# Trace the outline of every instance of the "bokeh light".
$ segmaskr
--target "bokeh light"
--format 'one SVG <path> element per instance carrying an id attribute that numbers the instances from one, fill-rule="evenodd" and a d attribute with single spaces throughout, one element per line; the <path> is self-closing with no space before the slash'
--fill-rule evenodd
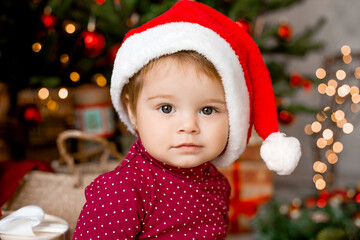
<path id="1" fill-rule="evenodd" d="M 44 100 L 48 98 L 49 96 L 49 90 L 46 88 L 41 88 L 38 92 L 38 97 L 42 100 Z"/>

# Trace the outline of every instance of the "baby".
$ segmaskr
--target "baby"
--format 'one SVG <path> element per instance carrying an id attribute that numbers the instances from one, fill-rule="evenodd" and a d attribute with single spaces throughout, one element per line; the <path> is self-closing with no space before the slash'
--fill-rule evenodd
<path id="1" fill-rule="evenodd" d="M 114 106 L 129 131 L 138 136 L 138 140 L 132 145 L 123 163 L 114 170 L 98 177 L 86 189 L 86 202 L 80 215 L 73 239 L 225 239 L 226 235 L 230 188 L 228 182 L 217 170 L 215 166 L 226 166 L 236 160 L 245 149 L 253 124 L 259 136 L 265 139 L 261 149 L 261 155 L 269 168 L 281 174 L 290 174 L 296 166 L 301 154 L 298 140 L 278 132 L 276 106 L 268 72 L 256 45 L 248 34 L 231 20 L 208 6 L 189 0 L 180 0 L 170 10 L 140 27 L 131 31 L 126 35 L 115 61 L 111 86 L 111 93 Z"/>

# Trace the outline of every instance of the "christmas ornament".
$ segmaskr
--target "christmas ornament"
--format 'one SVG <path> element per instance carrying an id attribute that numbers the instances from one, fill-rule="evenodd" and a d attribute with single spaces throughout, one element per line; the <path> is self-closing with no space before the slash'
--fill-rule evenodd
<path id="1" fill-rule="evenodd" d="M 41 122 L 42 118 L 41 112 L 35 104 L 29 104 L 21 107 L 20 111 L 22 120 L 28 125 L 32 126 L 33 125 L 37 125 Z"/>
<path id="2" fill-rule="evenodd" d="M 121 43 L 117 43 L 119 44 L 115 44 L 110 47 L 108 51 L 108 56 L 110 66 L 111 65 L 113 65 L 116 55 L 117 52 L 121 45 Z"/>
<path id="3" fill-rule="evenodd" d="M 95 0 L 96 4 L 100 5 L 100 6 L 107 0 Z"/>
<path id="4" fill-rule="evenodd" d="M 103 50 L 105 46 L 105 40 L 104 36 L 100 33 L 95 31 L 90 32 L 92 31 L 84 30 L 80 35 L 80 39 L 81 45 L 83 45 L 85 49 L 84 50 L 86 55 L 90 57 L 94 57 L 100 54 Z"/>
<path id="5" fill-rule="evenodd" d="M 46 28 L 50 29 L 54 27 L 57 21 L 56 17 L 50 14 L 44 14 L 41 16 L 41 20 L 43 24 Z"/>
<path id="6" fill-rule="evenodd" d="M 279 113 L 279 122 L 286 125 L 289 124 L 290 124 L 294 121 L 295 115 L 285 110 L 281 110 Z"/>
<path id="7" fill-rule="evenodd" d="M 250 34 L 252 34 L 253 30 L 253 26 L 252 23 L 243 18 L 239 18 L 236 22 L 237 24 Z"/>
<path id="8" fill-rule="evenodd" d="M 300 86 L 301 85 L 303 80 L 302 79 L 301 75 L 297 74 L 298 73 L 294 73 L 292 74 L 291 74 L 290 78 L 290 82 L 291 86 L 296 87 Z"/>
<path id="9" fill-rule="evenodd" d="M 278 31 L 277 32 L 279 37 L 283 40 L 290 40 L 290 39 L 292 35 L 292 30 L 290 26 L 286 24 L 282 24 L 278 27 Z"/>

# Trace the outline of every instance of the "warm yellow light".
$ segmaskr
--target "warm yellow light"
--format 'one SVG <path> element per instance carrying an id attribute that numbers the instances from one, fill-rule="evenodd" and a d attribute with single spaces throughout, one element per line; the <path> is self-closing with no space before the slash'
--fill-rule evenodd
<path id="1" fill-rule="evenodd" d="M 70 75 L 70 77 L 71 81 L 76 82 L 78 82 L 80 79 L 80 75 L 76 72 L 72 72 Z"/>
<path id="2" fill-rule="evenodd" d="M 338 159 L 338 156 L 334 153 L 332 153 L 328 155 L 327 159 L 330 164 L 334 164 L 337 163 Z"/>
<path id="3" fill-rule="evenodd" d="M 354 113 L 358 113 L 360 110 L 360 106 L 357 104 L 353 103 L 352 105 L 351 103 L 351 111 Z"/>
<path id="4" fill-rule="evenodd" d="M 335 115 L 334 111 L 331 115 L 331 119 L 333 122 L 337 122 L 337 118 L 336 120 Z"/>
<path id="5" fill-rule="evenodd" d="M 351 54 L 351 48 L 347 45 L 343 45 L 341 48 L 341 52 L 343 55 L 347 55 Z"/>
<path id="6" fill-rule="evenodd" d="M 325 129 L 323 132 L 323 138 L 327 140 L 331 139 L 333 136 L 333 131 L 330 129 Z"/>
<path id="7" fill-rule="evenodd" d="M 356 104 L 360 102 L 360 95 L 355 93 L 355 94 L 352 95 L 352 102 Z"/>
<path id="8" fill-rule="evenodd" d="M 41 88 L 38 92 L 38 97 L 43 100 L 47 99 L 49 96 L 49 90 L 46 88 Z"/>
<path id="9" fill-rule="evenodd" d="M 328 96 L 332 96 L 336 93 L 336 89 L 332 86 L 328 86 L 325 91 Z"/>
<path id="10" fill-rule="evenodd" d="M 323 179 L 323 176 L 320 174 L 315 174 L 313 178 L 313 182 L 316 183 L 317 180 L 322 179 Z"/>
<path id="11" fill-rule="evenodd" d="M 333 86 L 335 89 L 338 85 L 338 84 L 336 80 L 332 79 L 328 81 L 328 85 L 331 86 Z"/>
<path id="12" fill-rule="evenodd" d="M 316 121 L 312 123 L 311 126 L 311 130 L 316 133 L 320 131 L 322 127 L 321 123 Z"/>
<path id="13" fill-rule="evenodd" d="M 49 102 L 48 100 L 47 106 L 49 110 L 56 111 L 60 108 L 59 107 L 58 103 L 52 100 L 50 100 Z"/>
<path id="14" fill-rule="evenodd" d="M 336 95 L 335 98 L 335 102 L 338 104 L 343 104 L 346 100 L 346 98 L 344 97 L 342 97 L 338 95 Z"/>
<path id="15" fill-rule="evenodd" d="M 315 73 L 317 78 L 322 79 L 324 79 L 326 77 L 326 73 L 325 69 L 321 68 L 319 68 L 315 71 L 317 72 Z"/>
<path id="16" fill-rule="evenodd" d="M 346 64 L 348 64 L 352 62 L 352 56 L 350 55 L 344 55 L 343 58 L 343 62 Z"/>
<path id="17" fill-rule="evenodd" d="M 311 128 L 311 124 L 307 124 L 304 129 L 305 133 L 308 135 L 314 134 L 313 133 L 313 132 Z"/>
<path id="18" fill-rule="evenodd" d="M 359 88 L 356 86 L 352 86 L 350 89 L 350 93 L 351 95 L 358 94 L 359 94 Z"/>
<path id="19" fill-rule="evenodd" d="M 326 139 L 322 138 L 320 138 L 317 140 L 317 144 L 318 148 L 322 148 L 321 149 L 326 147 L 327 143 Z"/>
<path id="20" fill-rule="evenodd" d="M 62 54 L 60 57 L 60 62 L 63 63 L 68 63 L 69 59 L 69 55 L 67 54 Z"/>
<path id="21" fill-rule="evenodd" d="M 346 77 L 346 72 L 343 70 L 339 70 L 336 72 L 336 76 L 338 80 L 344 80 Z"/>
<path id="22" fill-rule="evenodd" d="M 68 90 L 65 88 L 61 88 L 58 93 L 58 96 L 62 99 L 63 99 L 67 98 L 68 94 Z"/>
<path id="23" fill-rule="evenodd" d="M 345 114 L 344 111 L 340 110 L 337 110 L 335 113 L 335 118 L 338 122 L 339 121 L 345 118 Z"/>
<path id="24" fill-rule="evenodd" d="M 350 89 L 349 85 L 345 85 L 341 86 L 339 89 L 338 87 L 338 92 L 337 90 L 339 96 L 342 97 L 344 97 L 350 93 Z"/>
<path id="25" fill-rule="evenodd" d="M 106 86 L 107 82 L 106 77 L 105 79 L 104 75 L 100 74 L 97 74 L 93 77 L 95 77 L 95 82 L 96 82 L 98 86 L 102 87 Z"/>
<path id="26" fill-rule="evenodd" d="M 324 108 L 323 111 L 325 111 L 325 112 L 330 110 L 331 108 L 328 106 Z"/>
<path id="27" fill-rule="evenodd" d="M 327 144 L 328 146 L 332 144 L 334 140 L 335 139 L 331 138 L 325 141 L 327 141 Z"/>
<path id="28" fill-rule="evenodd" d="M 325 163 L 318 161 L 317 161 L 313 164 L 313 168 L 315 172 L 323 173 L 326 172 L 327 168 L 327 165 Z"/>
<path id="29" fill-rule="evenodd" d="M 343 144 L 340 142 L 335 142 L 333 145 L 333 151 L 336 153 L 338 153 L 342 152 L 343 148 Z"/>
<path id="30" fill-rule="evenodd" d="M 345 134 L 349 134 L 353 132 L 354 128 L 354 126 L 350 123 L 348 122 L 344 124 L 343 127 L 343 131 Z"/>
<path id="31" fill-rule="evenodd" d="M 325 189 L 326 185 L 326 183 L 324 179 L 318 179 L 315 184 L 315 186 L 317 190 L 321 190 Z"/>
<path id="32" fill-rule="evenodd" d="M 33 52 L 37 52 L 36 53 L 41 51 L 42 47 L 41 43 L 37 42 L 33 44 L 32 47 Z"/>
<path id="33" fill-rule="evenodd" d="M 328 158 L 330 154 L 334 153 L 332 149 L 330 149 L 326 151 L 325 156 L 327 158 Z"/>
<path id="34" fill-rule="evenodd" d="M 317 113 L 316 117 L 318 121 L 322 122 L 323 121 L 327 118 L 327 116 L 325 112 L 324 111 L 320 111 L 322 112 Z"/>
<path id="35" fill-rule="evenodd" d="M 347 121 L 344 117 L 344 119 L 337 121 L 336 123 L 339 128 L 343 128 L 344 124 L 348 123 L 347 122 Z"/>
<path id="36" fill-rule="evenodd" d="M 360 67 L 357 67 L 355 70 L 354 74 L 355 78 L 360 79 Z"/>
<path id="37" fill-rule="evenodd" d="M 66 23 L 65 30 L 68 34 L 71 34 L 75 32 L 76 30 L 76 28 L 74 24 L 72 23 L 68 23 L 67 25 Z"/>
<path id="38" fill-rule="evenodd" d="M 322 83 L 318 85 L 318 92 L 321 94 L 325 94 L 326 93 L 327 85 L 324 83 Z"/>

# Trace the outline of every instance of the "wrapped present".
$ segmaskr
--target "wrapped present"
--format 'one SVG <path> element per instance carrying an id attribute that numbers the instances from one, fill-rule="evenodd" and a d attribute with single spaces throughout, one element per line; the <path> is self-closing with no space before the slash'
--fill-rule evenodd
<path id="1" fill-rule="evenodd" d="M 256 216 L 259 206 L 269 201 L 273 196 L 274 189 L 273 184 L 273 176 L 272 172 L 268 170 L 265 163 L 261 160 L 259 152 L 261 144 L 253 144 L 248 146 L 243 155 L 230 166 L 223 168 L 218 168 L 221 173 L 227 178 L 231 186 L 231 190 L 229 215 L 229 227 L 228 232 L 233 233 L 246 232 L 251 231 L 250 225 L 252 220 Z"/>

